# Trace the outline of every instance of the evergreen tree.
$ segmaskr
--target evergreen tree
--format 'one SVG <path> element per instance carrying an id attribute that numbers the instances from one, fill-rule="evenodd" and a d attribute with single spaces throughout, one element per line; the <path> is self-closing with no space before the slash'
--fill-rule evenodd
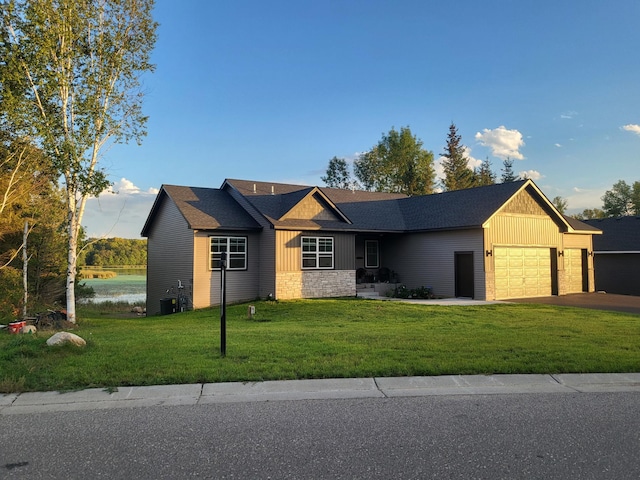
<path id="1" fill-rule="evenodd" d="M 449 130 L 445 152 L 441 154 L 444 158 L 442 161 L 445 177 L 443 181 L 445 191 L 451 191 L 469 188 L 474 186 L 474 173 L 468 166 L 468 159 L 465 154 L 465 149 L 461 142 L 461 136 L 458 134 L 456 125 L 451 123 Z"/>
<path id="2" fill-rule="evenodd" d="M 507 158 L 503 163 L 502 175 L 501 179 L 501 183 L 506 183 L 516 181 L 520 178 L 513 173 L 513 160 Z"/>
<path id="3" fill-rule="evenodd" d="M 496 183 L 496 177 L 495 173 L 491 170 L 491 163 L 488 157 L 482 163 L 479 169 L 475 173 L 475 185 L 479 186 L 483 186 L 492 185 Z"/>

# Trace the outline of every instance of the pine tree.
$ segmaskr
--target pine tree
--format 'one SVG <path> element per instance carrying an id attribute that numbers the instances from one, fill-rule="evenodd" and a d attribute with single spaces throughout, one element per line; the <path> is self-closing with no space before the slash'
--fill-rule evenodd
<path id="1" fill-rule="evenodd" d="M 461 136 L 458 134 L 456 125 L 451 123 L 449 130 L 445 152 L 441 154 L 444 158 L 442 164 L 444 169 L 445 177 L 443 181 L 445 191 L 451 191 L 469 188 L 474 186 L 474 173 L 468 166 L 468 159 L 465 154 L 464 146 L 461 142 Z"/>
<path id="2" fill-rule="evenodd" d="M 513 160 L 509 158 L 503 161 L 504 168 L 503 166 L 502 172 L 501 183 L 506 183 L 516 181 L 519 179 L 513 172 Z"/>
<path id="3" fill-rule="evenodd" d="M 491 163 L 488 157 L 482 163 L 479 169 L 475 173 L 475 186 L 481 186 L 492 185 L 496 183 L 496 177 L 495 173 L 491 170 Z"/>

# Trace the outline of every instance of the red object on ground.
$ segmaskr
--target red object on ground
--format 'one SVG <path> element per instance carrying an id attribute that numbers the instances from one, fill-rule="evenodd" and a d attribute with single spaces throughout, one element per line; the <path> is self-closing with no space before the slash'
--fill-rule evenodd
<path id="1" fill-rule="evenodd" d="M 17 321 L 13 322 L 10 322 L 8 328 L 9 326 L 9 333 L 12 334 L 16 334 L 20 333 L 21 328 L 25 326 L 26 326 L 26 321 Z"/>

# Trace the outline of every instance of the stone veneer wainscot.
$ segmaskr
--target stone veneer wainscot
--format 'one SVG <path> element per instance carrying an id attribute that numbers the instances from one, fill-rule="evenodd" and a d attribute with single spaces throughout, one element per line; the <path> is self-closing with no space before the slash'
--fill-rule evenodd
<path id="1" fill-rule="evenodd" d="M 313 271 L 285 272 L 278 272 L 276 275 L 276 299 L 310 298 L 334 297 L 349 296 L 355 296 L 356 292 L 355 270 L 315 270 Z"/>

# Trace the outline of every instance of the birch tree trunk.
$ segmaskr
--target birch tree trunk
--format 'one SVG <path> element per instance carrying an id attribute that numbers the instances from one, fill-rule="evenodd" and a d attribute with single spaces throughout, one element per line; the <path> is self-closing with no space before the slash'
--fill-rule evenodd
<path id="1" fill-rule="evenodd" d="M 2 87 L 12 88 L 11 95 L 2 96 L 9 114 L 7 120 L 16 131 L 22 131 L 36 139 L 50 160 L 54 172 L 64 177 L 67 207 L 68 264 L 66 284 L 67 320 L 76 322 L 75 287 L 77 272 L 77 252 L 82 219 L 87 198 L 100 194 L 110 183 L 105 172 L 98 165 L 101 149 L 108 143 L 120 143 L 135 139 L 139 144 L 146 133 L 145 126 L 147 118 L 142 113 L 141 75 L 154 70 L 149 58 L 155 42 L 157 24 L 152 20 L 153 0 L 8 0 L 0 3 L 0 56 L 6 66 L 0 73 L 10 79 Z"/>

